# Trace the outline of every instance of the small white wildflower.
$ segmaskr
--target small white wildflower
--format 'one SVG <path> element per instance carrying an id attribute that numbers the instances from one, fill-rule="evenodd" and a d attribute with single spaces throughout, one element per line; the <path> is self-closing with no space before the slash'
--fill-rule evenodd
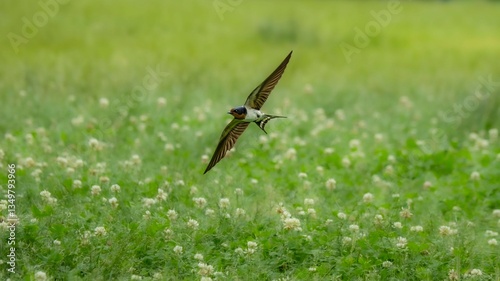
<path id="1" fill-rule="evenodd" d="M 244 254 L 244 250 L 241 248 L 239 247 L 235 249 L 235 253 L 239 255 L 243 255 Z"/>
<path id="2" fill-rule="evenodd" d="M 308 215 L 312 217 L 312 218 L 316 218 L 317 214 L 316 215 L 316 210 L 312 208 L 308 208 L 307 211 Z"/>
<path id="3" fill-rule="evenodd" d="M 144 207 L 149 208 L 153 205 L 157 203 L 157 200 L 153 198 L 143 198 L 142 200 Z"/>
<path id="4" fill-rule="evenodd" d="M 498 236 L 498 232 L 493 231 L 489 230 L 486 230 L 485 232 L 485 236 L 488 237 L 494 237 Z"/>
<path id="5" fill-rule="evenodd" d="M 236 188 L 235 190 L 235 194 L 239 196 L 240 196 L 244 195 L 244 193 L 242 189 L 240 188 Z"/>
<path id="6" fill-rule="evenodd" d="M 216 212 L 212 209 L 206 209 L 205 214 L 205 215 L 209 216 L 213 216 L 215 213 Z"/>
<path id="7" fill-rule="evenodd" d="M 198 274 L 202 276 L 208 276 L 212 275 L 214 270 L 213 266 L 201 262 L 197 264 L 199 269 Z"/>
<path id="8" fill-rule="evenodd" d="M 118 203 L 118 202 L 117 198 L 113 197 L 108 200 L 108 201 L 113 208 L 117 208 L 119 204 Z"/>
<path id="9" fill-rule="evenodd" d="M 488 245 L 492 246 L 496 246 L 498 245 L 498 241 L 494 238 L 488 240 Z"/>
<path id="10" fill-rule="evenodd" d="M 309 266 L 308 271 L 312 272 L 316 272 L 317 270 L 317 268 L 315 267 L 310 267 Z"/>
<path id="11" fill-rule="evenodd" d="M 352 238 L 348 237 L 343 237 L 342 239 L 342 243 L 345 245 L 352 243 Z"/>
<path id="12" fill-rule="evenodd" d="M 307 178 L 307 174 L 303 172 L 302 172 L 298 174 L 298 177 L 301 178 Z"/>
<path id="13" fill-rule="evenodd" d="M 178 214 L 175 210 L 171 209 L 167 211 L 167 216 L 170 220 L 174 220 L 177 219 L 178 215 Z"/>
<path id="14" fill-rule="evenodd" d="M 225 209 L 229 207 L 230 203 L 229 199 L 227 198 L 221 198 L 219 201 L 219 206 L 221 209 Z"/>
<path id="15" fill-rule="evenodd" d="M 382 264 L 383 267 L 388 268 L 392 266 L 394 264 L 390 261 L 384 261 Z"/>
<path id="16" fill-rule="evenodd" d="M 349 146 L 351 149 L 355 149 L 359 148 L 361 144 L 359 140 L 357 139 L 353 139 L 349 141 Z"/>
<path id="17" fill-rule="evenodd" d="M 406 248 L 407 244 L 407 239 L 403 237 L 398 237 L 396 240 L 396 247 L 402 249 Z"/>
<path id="18" fill-rule="evenodd" d="M 495 209 L 494 211 L 493 209 L 492 215 L 496 217 L 499 217 L 500 219 L 500 209 Z"/>
<path id="19" fill-rule="evenodd" d="M 107 233 L 105 228 L 101 226 L 97 227 L 94 230 L 94 234 L 97 236 L 105 236 Z"/>
<path id="20" fill-rule="evenodd" d="M 56 239 L 56 240 L 53 241 L 53 244 L 57 246 L 60 246 L 61 245 L 61 241 Z"/>
<path id="21" fill-rule="evenodd" d="M 134 274 L 132 274 L 130 279 L 133 280 L 142 280 L 143 278 L 142 276 Z"/>
<path id="22" fill-rule="evenodd" d="M 178 245 L 173 248 L 174 253 L 178 254 L 182 254 L 183 250 L 183 247 Z"/>
<path id="23" fill-rule="evenodd" d="M 439 234 L 443 236 L 448 236 L 453 235 L 457 233 L 457 230 L 455 229 L 453 229 L 448 226 L 440 226 L 439 229 Z"/>
<path id="24" fill-rule="evenodd" d="M 117 184 L 113 184 L 113 186 L 112 184 L 110 188 L 111 190 L 111 191 L 115 193 L 120 192 L 120 186 Z"/>
<path id="25" fill-rule="evenodd" d="M 394 227 L 392 228 L 400 229 L 404 228 L 403 227 L 401 222 L 394 222 L 392 226 Z"/>
<path id="26" fill-rule="evenodd" d="M 194 255 L 194 259 L 201 261 L 204 259 L 203 255 L 199 253 L 197 253 Z"/>
<path id="27" fill-rule="evenodd" d="M 459 275 L 454 269 L 450 269 L 452 270 L 449 270 L 448 275 L 448 279 L 451 281 L 458 281 L 459 279 Z"/>
<path id="28" fill-rule="evenodd" d="M 196 220 L 192 219 L 189 219 L 187 223 L 187 226 L 195 230 L 198 229 L 199 225 L 199 224 Z"/>
<path id="29" fill-rule="evenodd" d="M 241 217 L 245 215 L 246 213 L 244 209 L 238 208 L 235 210 L 235 216 L 237 217 Z"/>
<path id="30" fill-rule="evenodd" d="M 411 218 L 413 215 L 409 209 L 407 208 L 403 208 L 401 212 L 400 210 L 400 217 L 407 219 Z"/>
<path id="31" fill-rule="evenodd" d="M 481 270 L 479 269 L 472 269 L 469 274 L 474 277 L 478 276 L 482 276 L 483 274 Z"/>
<path id="32" fill-rule="evenodd" d="M 331 178 L 327 180 L 325 186 L 326 184 L 326 188 L 331 191 L 332 190 L 336 189 L 336 183 L 335 179 Z"/>
<path id="33" fill-rule="evenodd" d="M 341 212 L 340 211 L 337 215 L 338 218 L 344 220 L 348 217 L 347 216 L 345 213 Z"/>
<path id="34" fill-rule="evenodd" d="M 342 164 L 345 168 L 349 168 L 351 164 L 351 162 L 349 158 L 347 157 L 343 157 L 342 160 Z"/>
<path id="35" fill-rule="evenodd" d="M 366 203 L 370 203 L 372 202 L 374 198 L 373 194 L 369 193 L 367 193 L 363 195 L 363 202 Z"/>
<path id="36" fill-rule="evenodd" d="M 432 183 L 429 181 L 425 181 L 423 185 L 424 190 L 425 189 L 429 189 L 428 188 L 432 187 Z"/>
<path id="37" fill-rule="evenodd" d="M 45 272 L 41 271 L 37 271 L 34 275 L 34 277 L 35 281 L 45 281 L 47 280 L 47 276 Z"/>
<path id="38" fill-rule="evenodd" d="M 198 198 L 194 198 L 192 199 L 195 203 L 196 206 L 201 209 L 205 207 L 207 203 L 207 200 L 204 198 L 200 197 Z"/>
<path id="39" fill-rule="evenodd" d="M 101 187 L 97 185 L 93 185 L 91 188 L 91 194 L 94 196 L 99 195 L 101 191 Z"/>
<path id="40" fill-rule="evenodd" d="M 421 232 L 423 231 L 423 227 L 419 225 L 415 225 L 417 226 L 412 226 L 410 227 L 410 231 L 415 232 Z"/>
<path id="41" fill-rule="evenodd" d="M 164 107 L 165 106 L 167 102 L 166 98 L 162 97 L 158 97 L 157 101 L 157 105 L 160 107 Z"/>
<path id="42" fill-rule="evenodd" d="M 475 171 L 471 173 L 470 178 L 470 179 L 474 181 L 478 181 L 480 179 L 480 175 L 479 172 Z"/>
<path id="43" fill-rule="evenodd" d="M 289 218 L 285 218 L 283 221 L 283 225 L 284 229 L 289 230 L 301 230 L 301 224 L 300 220 L 296 218 L 291 217 Z"/>
<path id="44" fill-rule="evenodd" d="M 379 225 L 383 223 L 384 220 L 382 215 L 378 214 L 376 215 L 375 216 L 375 224 Z"/>
<path id="45" fill-rule="evenodd" d="M 99 101 L 99 105 L 103 108 L 107 108 L 109 104 L 109 100 L 106 98 L 100 98 Z"/>
<path id="46" fill-rule="evenodd" d="M 359 232 L 359 228 L 360 229 L 358 225 L 354 224 L 350 225 L 349 226 L 349 230 L 353 232 Z"/>
<path id="47" fill-rule="evenodd" d="M 304 205 L 314 205 L 315 201 L 314 203 L 314 199 L 309 198 L 305 198 L 307 199 L 304 199 Z"/>

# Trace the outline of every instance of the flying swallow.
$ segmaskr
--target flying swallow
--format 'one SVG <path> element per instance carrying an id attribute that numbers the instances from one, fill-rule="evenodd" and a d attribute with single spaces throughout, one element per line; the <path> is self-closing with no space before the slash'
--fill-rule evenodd
<path id="1" fill-rule="evenodd" d="M 230 109 L 228 113 L 235 117 L 225 128 L 222 133 L 217 147 L 204 173 L 206 173 L 218 163 L 235 144 L 237 140 L 252 121 L 267 134 L 265 126 L 271 119 L 278 118 L 286 118 L 285 116 L 281 116 L 266 114 L 260 111 L 261 108 L 280 79 L 285 70 L 293 51 L 291 51 L 279 66 L 258 86 L 250 93 L 244 105 Z"/>

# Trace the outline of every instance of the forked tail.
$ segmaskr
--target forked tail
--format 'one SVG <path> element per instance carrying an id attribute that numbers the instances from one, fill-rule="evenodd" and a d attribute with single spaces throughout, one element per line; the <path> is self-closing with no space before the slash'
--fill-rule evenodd
<path id="1" fill-rule="evenodd" d="M 260 128 L 267 134 L 267 131 L 265 130 L 265 126 L 271 119 L 280 118 L 287 118 L 286 116 L 282 116 L 272 115 L 265 114 L 263 119 L 259 121 L 255 121 L 255 122 L 259 127 Z"/>

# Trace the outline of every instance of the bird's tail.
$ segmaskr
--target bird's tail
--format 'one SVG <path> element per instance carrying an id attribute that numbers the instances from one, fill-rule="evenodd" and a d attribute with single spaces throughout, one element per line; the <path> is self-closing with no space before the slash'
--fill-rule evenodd
<path id="1" fill-rule="evenodd" d="M 262 119 L 259 121 L 255 121 L 255 122 L 259 127 L 261 129 L 267 134 L 266 129 L 265 131 L 265 126 L 271 119 L 280 118 L 288 118 L 285 116 L 281 116 L 265 114 L 263 119 Z"/>

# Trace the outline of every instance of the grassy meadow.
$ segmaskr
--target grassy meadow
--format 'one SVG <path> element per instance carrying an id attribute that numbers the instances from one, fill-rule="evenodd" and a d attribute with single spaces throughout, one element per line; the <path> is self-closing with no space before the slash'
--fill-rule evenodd
<path id="1" fill-rule="evenodd" d="M 500 48 L 500 4 L 492 1 L 416 1 L 394 4 L 390 1 L 72 1 L 0 1 L 0 280 L 449 280 L 500 280 Z M 252 124 L 240 138 L 235 149 L 204 176 L 203 172 L 229 119 L 228 110 L 243 103 L 250 91 L 265 79 L 292 49 L 293 55 L 284 74 L 262 110 L 289 118 L 272 120 L 267 126 L 268 136 Z"/>

